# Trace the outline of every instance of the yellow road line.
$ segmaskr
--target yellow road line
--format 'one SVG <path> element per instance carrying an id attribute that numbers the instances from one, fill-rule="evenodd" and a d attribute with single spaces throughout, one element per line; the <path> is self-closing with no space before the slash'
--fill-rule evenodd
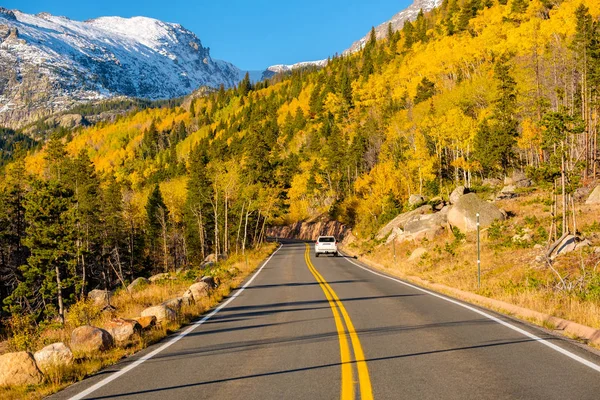
<path id="1" fill-rule="evenodd" d="M 322 288 L 331 306 L 331 297 L 339 309 L 343 317 L 351 339 L 357 366 L 360 386 L 360 395 L 362 400 L 373 400 L 372 387 L 363 349 L 351 319 L 343 304 L 333 289 L 313 265 L 310 259 L 310 246 L 306 244 L 305 260 L 309 269 L 313 274 Z M 342 379 L 342 397 L 344 400 L 344 379 Z M 337 311 L 332 305 L 332 310 L 334 310 L 334 319 Z M 342 362 L 342 378 L 344 377 L 343 370 L 344 365 Z M 340 331 L 338 326 L 338 335 Z M 345 338 L 345 330 L 344 335 Z"/>
<path id="2" fill-rule="evenodd" d="M 343 400 L 354 400 L 353 372 L 351 362 L 351 355 L 348 341 L 341 317 L 335 302 L 330 294 L 319 278 L 311 268 L 311 264 L 309 256 L 309 250 L 308 245 L 305 254 L 305 260 L 308 267 L 314 275 L 326 296 L 333 313 L 335 323 L 338 334 L 340 348 L 341 362 L 341 379 L 342 383 L 341 398 Z"/>

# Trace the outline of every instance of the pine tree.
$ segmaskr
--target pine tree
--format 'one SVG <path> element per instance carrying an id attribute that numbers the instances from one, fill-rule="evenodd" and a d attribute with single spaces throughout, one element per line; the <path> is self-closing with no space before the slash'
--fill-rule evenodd
<path id="1" fill-rule="evenodd" d="M 435 83 L 431 81 L 425 76 L 417 86 L 417 92 L 413 102 L 416 104 L 425 101 L 429 99 L 435 95 Z"/>
<path id="2" fill-rule="evenodd" d="M 159 186 L 155 185 L 146 203 L 147 229 L 148 242 L 152 244 L 154 254 L 157 259 L 162 259 L 164 271 L 167 272 L 169 268 L 168 253 L 168 234 L 169 212 L 164 202 Z M 160 248 L 156 247 L 160 244 Z"/>

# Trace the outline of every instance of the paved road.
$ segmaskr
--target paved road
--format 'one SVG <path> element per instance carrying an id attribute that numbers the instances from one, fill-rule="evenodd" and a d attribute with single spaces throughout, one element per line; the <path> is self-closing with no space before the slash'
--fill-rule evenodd
<path id="1" fill-rule="evenodd" d="M 340 399 L 600 399 L 600 357 L 579 345 L 491 312 L 450 300 L 374 273 L 343 257 L 315 257 L 303 243 L 287 243 L 281 247 L 243 290 L 238 290 L 234 298 L 201 324 L 188 328 L 186 336 L 176 336 L 177 341 L 160 343 L 121 363 L 59 393 L 53 399 L 86 398 L 93 399 Z"/>

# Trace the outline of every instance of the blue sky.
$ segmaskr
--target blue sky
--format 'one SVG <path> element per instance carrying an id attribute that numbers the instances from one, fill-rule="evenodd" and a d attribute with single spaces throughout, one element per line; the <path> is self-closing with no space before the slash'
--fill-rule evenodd
<path id="1" fill-rule="evenodd" d="M 101 16 L 117 16 L 128 17 L 141 15 L 181 24 L 199 37 L 205 47 L 210 47 L 212 57 L 232 62 L 242 69 L 259 70 L 274 64 L 291 64 L 296 62 L 322 59 L 344 50 L 367 33 L 371 27 L 390 19 L 394 14 L 408 6 L 413 0 L 305 0 L 299 1 L 249 0 L 185 0 L 134 0 L 2 0 L 0 6 L 29 13 L 47 12 L 77 20 L 84 20 Z"/>

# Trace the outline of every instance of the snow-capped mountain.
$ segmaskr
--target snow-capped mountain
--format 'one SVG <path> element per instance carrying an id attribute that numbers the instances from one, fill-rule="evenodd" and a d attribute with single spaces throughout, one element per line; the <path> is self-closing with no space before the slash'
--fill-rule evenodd
<path id="1" fill-rule="evenodd" d="M 386 36 L 389 24 L 391 23 L 394 30 L 398 30 L 401 29 L 406 21 L 414 21 L 417 17 L 421 9 L 424 12 L 428 12 L 437 7 L 442 3 L 442 0 L 415 0 L 410 6 L 396 14 L 388 21 L 381 24 L 375 28 L 376 32 L 377 38 L 380 39 Z M 361 50 L 369 39 L 371 33 L 367 33 L 363 38 L 353 43 L 351 47 L 344 51 L 344 54 L 354 53 L 355 52 Z"/>
<path id="2" fill-rule="evenodd" d="M 274 65 L 269 67 L 264 71 L 262 73 L 260 80 L 267 79 L 277 74 L 283 73 L 290 72 L 297 69 L 309 67 L 314 67 L 321 68 L 326 66 L 329 60 L 325 59 L 326 60 L 311 61 L 301 62 L 294 64 L 286 65 L 282 64 Z"/>
<path id="3" fill-rule="evenodd" d="M 0 9 L 0 125 L 21 126 L 40 117 L 67 109 L 80 102 L 117 96 L 126 96 L 153 99 L 171 98 L 186 95 L 201 86 L 217 87 L 222 84 L 229 86 L 236 85 L 244 74 L 231 63 L 211 59 L 209 48 L 204 48 L 197 36 L 180 25 L 143 17 L 124 18 L 116 17 L 103 17 L 83 22 L 44 13 L 32 15 L 15 10 Z"/>

